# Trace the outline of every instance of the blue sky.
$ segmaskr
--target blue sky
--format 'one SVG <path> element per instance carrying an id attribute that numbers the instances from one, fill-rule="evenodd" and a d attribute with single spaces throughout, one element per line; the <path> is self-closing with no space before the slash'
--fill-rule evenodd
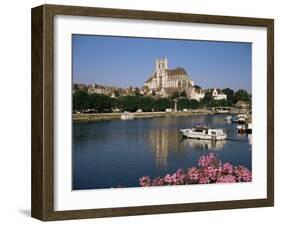
<path id="1" fill-rule="evenodd" d="M 73 82 L 89 84 L 94 83 L 113 86 L 123 87 L 123 88 L 131 86 L 136 87 L 142 87 L 149 76 L 155 69 L 155 58 L 167 57 L 169 68 L 184 67 L 195 83 L 203 88 L 224 88 L 228 87 L 237 90 L 241 88 L 251 92 L 251 75 L 252 47 L 251 43 L 223 42 L 205 41 L 183 40 L 156 39 L 150 38 L 134 38 L 105 36 L 85 35 L 72 35 L 73 61 Z"/>

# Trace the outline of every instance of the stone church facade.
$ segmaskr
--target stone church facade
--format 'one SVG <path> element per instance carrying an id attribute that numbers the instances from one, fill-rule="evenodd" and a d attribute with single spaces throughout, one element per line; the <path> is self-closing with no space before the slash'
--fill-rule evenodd
<path id="1" fill-rule="evenodd" d="M 185 91 L 188 97 L 190 98 L 194 97 L 196 100 L 196 95 L 195 91 L 194 84 L 190 77 L 187 73 L 184 68 L 180 67 L 173 69 L 168 69 L 168 58 L 162 59 L 156 59 L 155 66 L 155 71 L 150 77 L 144 84 L 144 89 L 147 94 L 152 94 L 154 91 L 156 95 L 160 96 L 164 96 L 164 97 L 172 95 L 172 93 Z"/>

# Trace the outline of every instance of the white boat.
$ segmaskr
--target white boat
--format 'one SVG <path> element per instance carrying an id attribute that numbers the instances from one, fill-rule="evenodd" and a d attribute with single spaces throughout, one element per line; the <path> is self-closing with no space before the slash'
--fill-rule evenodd
<path id="1" fill-rule="evenodd" d="M 226 122 L 227 121 L 231 121 L 232 120 L 232 116 L 230 115 L 229 115 L 225 117 Z"/>
<path id="2" fill-rule="evenodd" d="M 246 118 L 242 117 L 238 117 L 238 119 L 237 123 L 240 124 L 246 124 L 247 122 Z"/>
<path id="3" fill-rule="evenodd" d="M 225 114 L 229 113 L 230 109 L 229 107 L 216 107 L 215 109 L 214 107 L 215 113 L 221 114 Z"/>
<path id="4" fill-rule="evenodd" d="M 231 119 L 231 121 L 232 123 L 245 124 L 247 123 L 247 118 L 248 116 L 244 114 L 240 114 L 236 116 L 232 116 Z"/>
<path id="5" fill-rule="evenodd" d="M 215 111 L 217 112 L 215 113 L 226 114 L 229 112 L 229 110 L 227 110 L 221 109 L 222 110 L 219 109 Z"/>
<path id="6" fill-rule="evenodd" d="M 248 117 L 248 115 L 246 114 L 238 114 L 237 116 L 238 118 L 242 118 L 247 119 Z"/>
<path id="7" fill-rule="evenodd" d="M 180 131 L 184 137 L 195 139 L 212 140 L 216 141 L 217 140 L 225 140 L 227 137 L 226 133 L 221 129 L 209 128 L 204 126 L 202 127 L 198 126 L 198 127 L 186 129 L 181 129 Z"/>
<path id="8" fill-rule="evenodd" d="M 129 120 L 134 119 L 134 114 L 133 114 L 129 112 L 125 112 L 121 114 L 121 120 Z"/>

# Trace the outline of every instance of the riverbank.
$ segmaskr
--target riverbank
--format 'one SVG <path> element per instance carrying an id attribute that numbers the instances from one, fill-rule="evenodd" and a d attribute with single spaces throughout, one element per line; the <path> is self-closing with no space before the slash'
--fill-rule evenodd
<path id="1" fill-rule="evenodd" d="M 175 116 L 181 116 L 198 115 L 202 115 L 215 114 L 215 111 L 211 110 L 203 109 L 199 109 L 201 110 L 190 110 L 183 112 L 136 112 L 132 113 L 134 116 L 134 118 L 154 118 L 158 117 Z M 73 114 L 72 119 L 73 117 L 73 122 L 81 122 L 96 121 L 113 120 L 117 120 L 121 119 L 121 117 L 122 113 L 96 113 L 86 114 L 82 113 L 84 114 Z"/>

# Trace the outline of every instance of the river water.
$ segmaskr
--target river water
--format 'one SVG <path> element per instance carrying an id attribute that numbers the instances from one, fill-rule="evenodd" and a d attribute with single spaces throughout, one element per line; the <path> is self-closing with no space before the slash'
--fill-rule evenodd
<path id="1" fill-rule="evenodd" d="M 139 178 L 146 175 L 153 178 L 175 172 L 179 168 L 186 168 L 197 165 L 200 156 L 212 152 L 216 154 L 222 162 L 229 162 L 235 165 L 243 165 L 252 170 L 251 155 L 251 135 L 243 134 L 237 134 L 236 129 L 236 124 L 229 123 L 225 119 L 226 115 L 193 115 L 195 116 L 167 117 L 144 119 L 137 119 L 124 121 L 118 120 L 91 122 L 73 123 L 73 140 L 72 161 L 73 189 L 91 189 L 120 187 L 132 187 L 139 186 Z M 193 127 L 199 124 L 218 128 L 222 128 L 227 132 L 228 140 L 215 142 L 198 140 L 184 139 L 179 132 L 179 129 Z"/>

